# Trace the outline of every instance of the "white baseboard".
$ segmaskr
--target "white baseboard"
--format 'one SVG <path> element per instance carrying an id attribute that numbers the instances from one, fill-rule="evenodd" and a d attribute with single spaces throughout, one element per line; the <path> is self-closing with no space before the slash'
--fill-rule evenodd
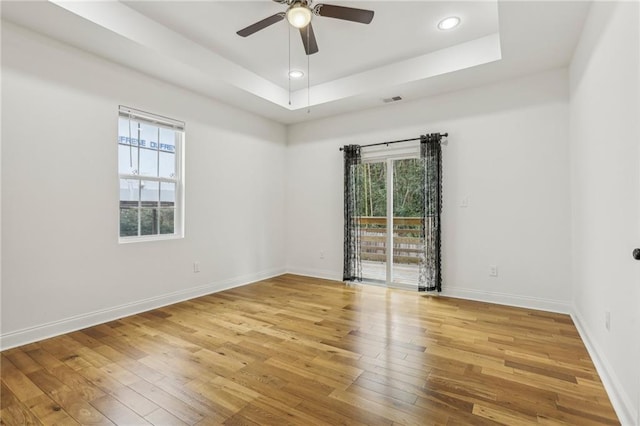
<path id="1" fill-rule="evenodd" d="M 546 299 L 527 296 L 522 296 L 503 293 L 482 291 L 481 290 L 450 287 L 445 287 L 440 295 L 444 296 L 465 299 L 510 306 L 526 308 L 558 313 L 571 314 L 571 308 L 569 302 L 550 299 Z"/>
<path id="2" fill-rule="evenodd" d="M 607 359 L 605 353 L 597 343 L 595 339 L 591 338 L 579 311 L 574 307 L 571 312 L 571 316 L 576 327 L 596 368 L 615 411 L 622 425 L 627 426 L 640 425 L 640 419 L 636 414 L 630 397 L 624 390 L 618 378 Z"/>
<path id="3" fill-rule="evenodd" d="M 194 298 L 249 284 L 258 281 L 281 275 L 285 272 L 284 268 L 264 271 L 197 287 L 178 291 L 125 304 L 114 307 L 75 316 L 7 333 L 0 335 L 0 350 L 4 350 L 64 334 L 107 322 Z"/>
<path id="4" fill-rule="evenodd" d="M 489 292 L 472 289 L 457 288 L 445 287 L 440 295 L 450 297 L 498 304 L 539 310 L 558 313 L 570 314 L 571 308 L 568 302 L 549 299 L 537 298 L 526 296 L 522 296 L 493 292 Z M 342 281 L 342 275 L 335 271 L 303 268 L 287 267 L 287 273 L 316 278 L 338 281 Z M 383 286 L 385 284 L 370 283 L 363 284 Z M 399 289 L 410 290 L 409 287 L 398 286 Z"/>
<path id="5" fill-rule="evenodd" d="M 336 274 L 336 271 L 328 270 L 312 269 L 302 268 L 304 269 L 296 268 L 292 268 L 287 268 L 287 273 L 297 275 L 315 278 L 331 280 L 336 281 L 344 281 L 341 272 Z"/>

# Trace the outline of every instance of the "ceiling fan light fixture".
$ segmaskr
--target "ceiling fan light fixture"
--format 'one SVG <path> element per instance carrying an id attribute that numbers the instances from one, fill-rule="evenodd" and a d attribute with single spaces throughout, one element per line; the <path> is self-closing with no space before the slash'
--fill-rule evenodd
<path id="1" fill-rule="evenodd" d="M 461 20 L 459 17 L 455 16 L 451 16 L 443 19 L 438 23 L 438 29 L 443 30 L 450 30 L 456 27 L 460 24 Z"/>
<path id="2" fill-rule="evenodd" d="M 293 27 L 298 28 L 304 28 L 311 22 L 312 12 L 306 5 L 301 2 L 296 2 L 287 10 L 286 15 L 288 21 Z"/>

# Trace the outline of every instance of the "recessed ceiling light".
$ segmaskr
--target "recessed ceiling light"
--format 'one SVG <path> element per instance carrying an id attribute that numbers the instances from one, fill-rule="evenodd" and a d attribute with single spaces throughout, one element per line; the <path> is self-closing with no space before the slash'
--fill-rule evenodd
<path id="1" fill-rule="evenodd" d="M 289 77 L 293 79 L 299 79 L 303 77 L 304 76 L 304 72 L 299 70 L 291 70 L 289 73 Z"/>
<path id="2" fill-rule="evenodd" d="M 451 16 L 453 17 L 449 17 L 445 18 L 438 23 L 438 28 L 441 30 L 448 30 L 452 29 L 456 27 L 460 24 L 460 18 L 455 16 Z"/>

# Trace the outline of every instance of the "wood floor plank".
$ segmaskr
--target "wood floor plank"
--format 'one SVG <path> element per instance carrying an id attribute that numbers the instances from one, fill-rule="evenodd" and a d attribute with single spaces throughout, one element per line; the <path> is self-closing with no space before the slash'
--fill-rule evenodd
<path id="1" fill-rule="evenodd" d="M 291 275 L 282 276 L 179 303 L 2 352 L 0 424 L 7 424 L 232 425 L 471 425 L 619 425 L 619 421 L 571 318 L 566 315 L 375 287 L 356 285 Z"/>
<path id="2" fill-rule="evenodd" d="M 0 423 L 4 425 L 42 425 L 42 423 L 34 414 L 31 410 L 24 406 L 20 401 L 15 404 L 11 404 L 4 408 L 0 412 Z"/>
<path id="3" fill-rule="evenodd" d="M 531 418 L 518 413 L 513 412 L 509 410 L 499 409 L 495 409 L 491 407 L 479 404 L 474 404 L 473 414 L 477 416 L 487 418 L 498 422 L 502 424 L 511 425 L 517 425 L 528 426 L 537 425 L 537 418 Z"/>
<path id="4" fill-rule="evenodd" d="M 82 399 L 86 401 L 93 401 L 93 400 L 104 396 L 105 394 L 102 390 L 89 381 L 81 374 L 75 371 L 71 368 L 65 365 L 57 368 L 52 371 L 52 374 L 59 380 L 67 386 L 73 391 L 82 396 Z"/>
<path id="5" fill-rule="evenodd" d="M 274 399 L 262 396 L 250 402 L 250 406 L 256 407 L 265 412 L 269 413 L 276 418 L 282 423 L 286 423 L 296 425 L 308 425 L 331 426 L 331 423 L 326 422 L 304 411 L 301 411 L 295 408 L 292 408 Z"/>
<path id="6" fill-rule="evenodd" d="M 51 394 L 51 398 L 77 422 L 84 425 L 113 425 L 113 423 L 87 402 L 83 399 L 82 395 L 74 391 L 63 389 Z"/>
<path id="7" fill-rule="evenodd" d="M 1 401 L 0 408 L 0 423 L 10 425 L 21 425 L 28 424 L 35 425 L 41 423 L 37 415 L 25 404 L 16 397 L 11 390 L 2 383 L 0 387 L 0 397 Z M 41 395 L 35 398 L 44 397 L 44 395 Z"/>
<path id="8" fill-rule="evenodd" d="M 32 348 L 24 350 L 26 354 L 45 369 L 48 371 L 52 371 L 56 368 L 60 366 L 64 365 L 64 363 L 43 349 L 39 347 L 35 348 Z"/>
<path id="9" fill-rule="evenodd" d="M 158 409 L 146 416 L 145 420 L 154 425 L 160 425 L 183 426 L 188 426 L 189 424 L 184 422 L 177 417 L 162 408 L 158 408 Z"/>
<path id="10" fill-rule="evenodd" d="M 164 379 L 165 375 L 160 371 L 148 367 L 137 360 L 130 358 L 125 354 L 120 352 L 116 349 L 107 343 L 93 349 L 114 363 L 151 383 Z"/>
<path id="11" fill-rule="evenodd" d="M 417 397 L 415 394 L 401 390 L 360 377 L 353 382 L 353 385 L 357 386 L 362 389 L 366 389 L 370 391 L 375 392 L 382 396 L 397 400 L 409 404 L 415 404 Z"/>
<path id="12" fill-rule="evenodd" d="M 19 349 L 16 349 L 8 351 L 4 354 L 14 365 L 21 372 L 26 375 L 35 371 L 42 369 L 43 367 L 35 361 L 23 351 Z"/>
<path id="13" fill-rule="evenodd" d="M 79 423 L 75 420 L 56 402 L 47 395 L 42 395 L 26 402 L 25 404 L 34 415 L 45 425 L 51 425 L 55 424 L 66 425 L 79 425 Z"/>
<path id="14" fill-rule="evenodd" d="M 37 386 L 5 356 L 3 355 L 0 360 L 1 370 L 1 380 L 12 393 L 16 396 L 19 401 L 25 401 L 43 394 L 42 390 Z"/>
<path id="15" fill-rule="evenodd" d="M 392 403 L 388 401 L 381 402 L 377 395 L 373 397 L 373 393 L 364 394 L 354 386 L 349 391 L 345 391 L 337 389 L 330 394 L 330 397 L 355 407 L 369 411 L 392 422 L 407 425 L 423 425 L 424 421 L 418 413 L 418 410 L 414 410 L 415 414 L 408 413 L 407 411 L 394 408 Z"/>
<path id="16" fill-rule="evenodd" d="M 29 379 L 45 393 L 50 396 L 55 394 L 60 391 L 64 390 L 66 391 L 70 391 L 72 390 L 51 373 L 47 371 L 43 370 L 39 370 L 29 374 Z"/>
<path id="17" fill-rule="evenodd" d="M 0 382 L 0 410 L 6 407 L 19 401 L 16 396 L 12 393 L 10 389 L 7 388 L 4 382 Z"/>
<path id="18" fill-rule="evenodd" d="M 145 420 L 121 402 L 109 395 L 105 395 L 92 401 L 91 405 L 97 409 L 111 420 L 113 423 L 123 425 L 146 425 L 150 423 Z"/>
<path id="19" fill-rule="evenodd" d="M 232 415 L 233 411 L 227 409 L 216 400 L 212 400 L 200 393 L 180 384 L 171 382 L 168 378 L 155 383 L 155 386 L 186 403 L 196 411 L 202 414 L 204 418 L 210 421 L 215 421 L 221 423 Z"/>
<path id="20" fill-rule="evenodd" d="M 120 382 L 106 371 L 92 367 L 81 371 L 85 377 L 97 386 L 101 388 L 104 392 L 117 399 L 139 415 L 143 417 L 151 413 L 159 408 L 159 406 L 141 395 L 129 387 Z"/>
<path id="21" fill-rule="evenodd" d="M 152 384 L 142 380 L 139 382 L 135 383 L 130 386 L 131 388 L 184 422 L 188 424 L 195 424 L 205 417 L 195 409 L 180 399 L 166 392 Z"/>
<path id="22" fill-rule="evenodd" d="M 227 388 L 223 385 L 218 383 L 204 382 L 196 380 L 187 385 L 188 389 L 198 393 L 210 401 L 214 402 L 216 406 L 221 407 L 221 413 L 231 416 L 234 413 L 238 413 L 254 399 L 256 399 L 245 393 L 239 393 L 234 391 L 229 392 Z"/>

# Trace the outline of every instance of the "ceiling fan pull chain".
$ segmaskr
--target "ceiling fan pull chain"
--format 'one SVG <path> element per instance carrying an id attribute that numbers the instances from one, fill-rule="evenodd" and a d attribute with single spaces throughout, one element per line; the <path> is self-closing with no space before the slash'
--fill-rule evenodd
<path id="1" fill-rule="evenodd" d="M 289 99 L 288 103 L 290 107 L 291 105 L 291 30 L 290 26 L 287 25 L 288 37 L 288 57 L 289 63 L 288 68 L 288 81 Z"/>
<path id="2" fill-rule="evenodd" d="M 310 114 L 310 56 L 308 53 L 307 58 L 307 72 L 308 92 L 307 90 L 308 98 L 308 104 L 307 113 Z M 310 25 L 308 25 L 307 28 L 307 46 L 309 46 L 310 32 Z"/>

